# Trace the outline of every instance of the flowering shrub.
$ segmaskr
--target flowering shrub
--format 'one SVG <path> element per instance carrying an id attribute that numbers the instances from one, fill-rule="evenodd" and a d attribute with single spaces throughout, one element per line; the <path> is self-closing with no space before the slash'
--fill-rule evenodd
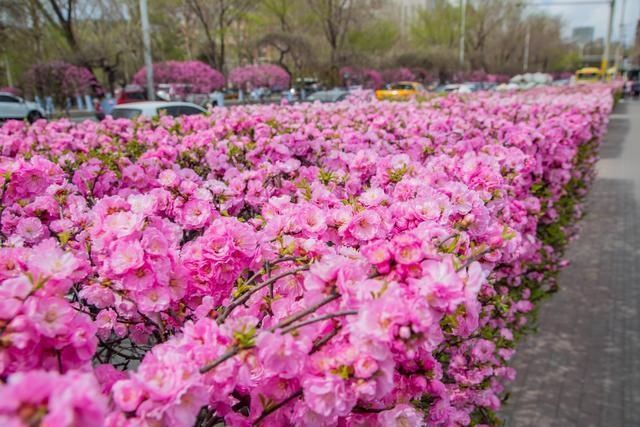
<path id="1" fill-rule="evenodd" d="M 290 83 L 290 76 L 284 69 L 276 65 L 270 64 L 263 64 L 259 65 L 252 65 L 235 68 L 229 73 L 229 81 L 238 87 L 246 89 L 250 87 L 255 88 L 265 87 L 275 90 L 284 90 L 288 88 Z"/>
<path id="2" fill-rule="evenodd" d="M 87 94 L 92 90 L 102 91 L 94 75 L 86 68 L 82 67 L 78 67 L 60 60 L 56 60 L 48 62 L 35 64 L 25 73 L 24 78 L 23 85 L 28 93 L 33 95 L 48 96 L 52 96 L 60 103 L 64 98 Z"/>
<path id="3" fill-rule="evenodd" d="M 504 382 L 516 374 L 508 365 L 516 339 L 527 330 L 535 303 L 554 290 L 554 275 L 562 265 L 562 250 L 582 212 L 580 201 L 592 181 L 598 143 L 605 129 L 613 100 L 609 86 L 594 85 L 576 88 L 548 88 L 513 94 L 453 95 L 424 102 L 390 103 L 357 99 L 335 104 L 268 105 L 213 110 L 210 116 L 90 122 L 7 122 L 0 130 L 0 402 L 1 425 L 87 425 L 102 422 L 109 426 L 168 425 L 365 425 L 369 426 L 494 424 Z"/>
<path id="4" fill-rule="evenodd" d="M 387 83 L 391 83 L 403 81 L 416 81 L 416 75 L 410 69 L 406 68 L 396 68 L 394 69 L 390 69 L 383 71 L 382 75 L 384 79 Z"/>
<path id="5" fill-rule="evenodd" d="M 382 74 L 377 70 L 369 68 L 345 66 L 341 68 L 339 72 L 345 86 L 356 85 L 360 85 L 364 88 L 369 89 L 378 89 L 385 83 Z"/>
<path id="6" fill-rule="evenodd" d="M 187 86 L 175 88 L 183 96 L 186 92 L 197 93 L 208 93 L 214 90 L 222 88 L 225 83 L 224 75 L 203 62 L 197 61 L 177 61 L 171 60 L 153 64 L 154 83 L 179 84 Z M 143 86 L 146 85 L 146 70 L 144 66 L 133 76 L 133 83 Z"/>

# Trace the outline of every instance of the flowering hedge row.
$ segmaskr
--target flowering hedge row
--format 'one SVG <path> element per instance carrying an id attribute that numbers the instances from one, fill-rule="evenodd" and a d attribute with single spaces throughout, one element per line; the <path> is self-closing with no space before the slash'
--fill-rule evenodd
<path id="1" fill-rule="evenodd" d="M 500 407 L 501 381 L 515 376 L 507 364 L 518 336 L 526 330 L 533 305 L 551 290 L 549 282 L 562 264 L 561 251 L 581 213 L 579 202 L 591 182 L 598 141 L 604 132 L 613 99 L 607 86 L 543 89 L 515 94 L 487 94 L 403 103 L 352 100 L 332 105 L 256 106 L 213 110 L 210 116 L 93 122 L 9 122 L 0 129 L 0 377 L 0 424 L 5 426 L 42 425 L 176 426 L 247 425 L 462 425 L 494 422 L 492 411 Z"/>

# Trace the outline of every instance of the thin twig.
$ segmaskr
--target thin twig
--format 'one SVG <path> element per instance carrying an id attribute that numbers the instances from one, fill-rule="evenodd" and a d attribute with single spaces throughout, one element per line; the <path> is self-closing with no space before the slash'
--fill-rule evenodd
<path id="1" fill-rule="evenodd" d="M 334 337 L 337 335 L 342 328 L 339 324 L 333 330 L 323 337 L 317 340 L 313 345 L 309 353 L 310 355 L 315 353 L 318 351 Z"/>
<path id="2" fill-rule="evenodd" d="M 210 363 L 200 368 L 199 371 L 202 374 L 206 373 L 213 369 L 225 361 L 229 359 L 238 354 L 240 350 L 247 349 L 254 347 L 254 344 L 249 346 L 242 346 L 244 347 L 234 346 L 232 347 L 220 356 Z"/>
<path id="3" fill-rule="evenodd" d="M 267 416 L 276 411 L 290 402 L 295 399 L 303 395 L 302 388 L 289 396 L 277 404 L 266 409 L 263 412 L 260 416 L 253 424 L 253 426 L 258 426 Z"/>
<path id="4" fill-rule="evenodd" d="M 467 259 L 460 267 L 456 269 L 456 272 L 459 272 L 463 270 L 469 266 L 474 262 L 478 260 L 488 253 L 492 252 L 494 250 L 491 248 L 487 248 L 479 253 Z"/>
<path id="5" fill-rule="evenodd" d="M 451 239 L 455 237 L 458 237 L 459 235 L 458 233 L 454 233 L 448 236 L 440 242 L 438 243 L 437 247 L 440 248 L 447 242 Z"/>
<path id="6" fill-rule="evenodd" d="M 280 332 L 281 334 L 285 334 L 304 326 L 315 323 L 334 318 L 338 317 L 354 315 L 358 314 L 358 310 L 346 310 L 333 313 L 329 313 L 306 320 L 289 326 L 284 328 Z"/>
<path id="7" fill-rule="evenodd" d="M 329 296 L 313 305 L 302 311 L 292 316 L 281 322 L 273 328 L 284 328 L 314 312 L 321 307 L 341 297 L 340 293 L 333 293 L 329 295 Z"/>
<path id="8" fill-rule="evenodd" d="M 294 322 L 312 313 L 321 307 L 340 297 L 340 295 L 335 293 L 308 308 L 298 313 L 277 325 L 269 329 L 270 333 L 277 329 L 286 327 L 290 325 Z M 199 369 L 200 373 L 206 373 L 237 354 L 242 350 L 253 348 L 255 345 L 238 346 L 234 345 L 228 350 L 220 356 L 208 364 Z M 295 329 L 298 327 L 304 325 L 296 325 L 291 330 Z"/>
<path id="9" fill-rule="evenodd" d="M 260 290 L 281 279 L 285 277 L 290 275 L 294 275 L 302 271 L 309 270 L 309 265 L 305 265 L 289 271 L 280 274 L 270 279 L 263 282 L 259 285 L 253 288 L 245 293 L 240 297 L 232 302 L 218 318 L 217 323 L 222 324 L 235 308 L 243 304 L 254 294 Z"/>

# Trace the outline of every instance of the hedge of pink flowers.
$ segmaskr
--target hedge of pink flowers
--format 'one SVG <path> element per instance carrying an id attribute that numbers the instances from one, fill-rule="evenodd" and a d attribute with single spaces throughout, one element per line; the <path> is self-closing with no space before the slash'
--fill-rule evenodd
<path id="1" fill-rule="evenodd" d="M 548 88 L 513 94 L 476 94 L 402 103 L 350 100 L 341 103 L 255 106 L 211 110 L 210 115 L 130 121 L 124 119 L 74 124 L 68 121 L 7 122 L 0 132 L 0 426 L 194 426 L 288 426 L 396 426 L 494 424 L 504 382 L 516 374 L 507 365 L 518 337 L 528 329 L 534 304 L 554 289 L 553 277 L 562 265 L 562 249 L 574 231 L 612 105 L 611 87 L 595 85 L 576 88 Z"/>
<path id="2" fill-rule="evenodd" d="M 178 61 L 170 60 L 153 64 L 154 80 L 155 83 L 179 84 L 189 85 L 186 87 L 177 87 L 176 89 L 180 94 L 193 93 L 208 93 L 214 90 L 222 88 L 226 82 L 223 74 L 203 62 L 194 60 L 188 61 Z M 144 66 L 133 76 L 133 83 L 143 86 L 146 84 L 146 70 Z"/>

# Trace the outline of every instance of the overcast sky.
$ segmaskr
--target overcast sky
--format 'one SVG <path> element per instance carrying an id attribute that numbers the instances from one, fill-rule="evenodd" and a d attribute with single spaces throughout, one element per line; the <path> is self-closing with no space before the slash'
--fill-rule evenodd
<path id="1" fill-rule="evenodd" d="M 609 4 L 555 5 L 550 4 L 561 2 L 566 3 L 580 0 L 530 0 L 530 3 L 534 3 L 538 4 L 543 3 L 547 5 L 533 5 L 528 7 L 546 11 L 551 14 L 560 15 L 564 20 L 567 25 L 567 31 L 566 35 L 570 37 L 572 28 L 582 26 L 593 26 L 595 29 L 595 38 L 604 37 L 606 33 L 608 17 Z M 627 44 L 631 43 L 635 35 L 636 24 L 640 16 L 640 0 L 626 0 L 624 15 L 625 37 Z M 614 17 L 612 35 L 613 40 L 619 40 L 619 35 L 620 16 L 623 0 L 616 0 L 615 12 Z"/>

